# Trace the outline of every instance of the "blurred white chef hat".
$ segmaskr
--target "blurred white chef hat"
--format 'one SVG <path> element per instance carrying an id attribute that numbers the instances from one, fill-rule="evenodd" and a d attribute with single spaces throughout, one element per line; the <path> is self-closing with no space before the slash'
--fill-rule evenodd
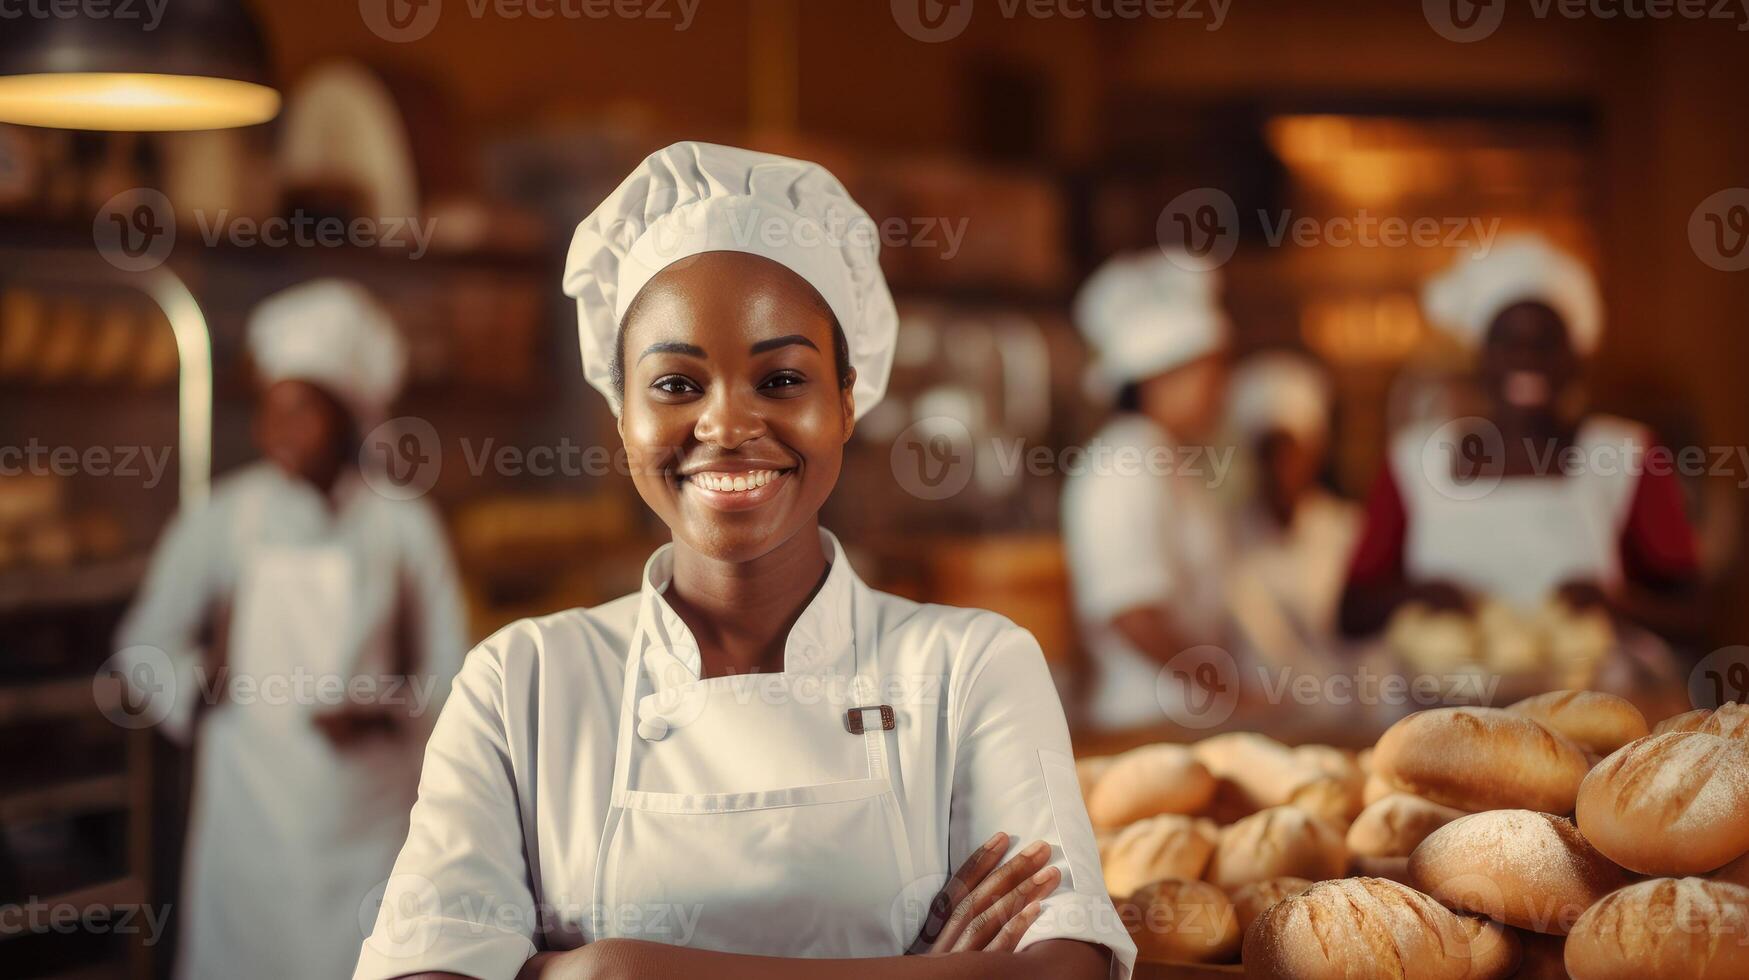
<path id="1" fill-rule="evenodd" d="M 1328 431 L 1330 404 L 1329 380 L 1326 371 L 1309 357 L 1289 351 L 1269 351 L 1247 357 L 1234 369 L 1228 393 L 1229 420 L 1234 429 L 1245 438 L 1254 438 L 1270 430 L 1281 429 L 1304 439 L 1321 440 Z"/>
<path id="2" fill-rule="evenodd" d="M 740 251 L 779 262 L 810 283 L 826 302 L 844 331 L 856 377 L 854 395 L 858 418 L 882 399 L 890 372 L 898 325 L 897 312 L 878 263 L 879 229 L 830 172 L 813 163 L 738 148 L 682 141 L 650 155 L 575 229 L 563 279 L 564 292 L 577 300 L 584 378 L 607 398 L 616 416 L 621 408 L 611 380 L 618 330 L 633 299 L 655 275 L 678 260 L 709 251 Z"/>
<path id="3" fill-rule="evenodd" d="M 405 345 L 387 311 L 364 287 L 347 280 L 329 278 L 310 281 L 280 292 L 259 303 L 251 314 L 247 329 L 250 354 L 263 380 L 269 383 L 290 379 L 314 383 L 339 399 L 351 412 L 362 430 L 378 423 L 400 390 L 408 361 Z"/>
<path id="4" fill-rule="evenodd" d="M 1097 379 L 1110 388 L 1158 375 L 1226 347 L 1229 325 L 1219 300 L 1220 280 L 1215 270 L 1200 271 L 1189 257 L 1178 258 L 1156 250 L 1113 257 L 1097 270 L 1083 286 L 1074 304 L 1074 320 L 1094 351 Z"/>
<path id="5" fill-rule="evenodd" d="M 1478 253 L 1459 258 L 1450 268 L 1423 284 L 1422 303 L 1429 322 L 1471 347 L 1480 346 L 1497 315 L 1519 302 L 1538 301 L 1550 306 L 1565 321 L 1574 350 L 1583 355 L 1594 351 L 1601 337 L 1603 314 L 1598 284 L 1589 268 L 1578 259 L 1562 251 L 1538 234 L 1519 234 L 1501 238 L 1484 254 Z"/>

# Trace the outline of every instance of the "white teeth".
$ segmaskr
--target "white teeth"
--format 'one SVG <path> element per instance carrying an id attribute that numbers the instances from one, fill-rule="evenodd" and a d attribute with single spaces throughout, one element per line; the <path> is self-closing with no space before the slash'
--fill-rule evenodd
<path id="1" fill-rule="evenodd" d="M 690 475 L 688 479 L 702 488 L 720 492 L 743 492 L 761 487 L 773 481 L 780 475 L 778 471 L 766 470 L 759 470 L 737 474 L 732 474 L 709 472 L 701 472 Z"/>

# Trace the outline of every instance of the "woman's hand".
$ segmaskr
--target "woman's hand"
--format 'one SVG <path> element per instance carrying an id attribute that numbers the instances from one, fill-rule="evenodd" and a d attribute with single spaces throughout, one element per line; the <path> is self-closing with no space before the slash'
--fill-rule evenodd
<path id="1" fill-rule="evenodd" d="M 911 948 L 912 954 L 934 956 L 966 951 L 1012 951 L 1041 910 L 1040 901 L 1054 890 L 1061 878 L 1059 869 L 1047 867 L 1052 849 L 1045 841 L 1037 841 L 1008 862 L 996 867 L 1011 838 L 1000 831 L 968 858 L 932 901 L 927 920 Z"/>

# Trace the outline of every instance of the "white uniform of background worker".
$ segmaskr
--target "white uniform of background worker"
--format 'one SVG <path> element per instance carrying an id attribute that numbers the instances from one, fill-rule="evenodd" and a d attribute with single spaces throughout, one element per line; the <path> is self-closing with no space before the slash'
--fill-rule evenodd
<path id="1" fill-rule="evenodd" d="M 193 736 L 197 760 L 176 975 L 185 978 L 335 978 L 349 975 L 357 956 L 360 905 L 385 876 L 405 835 L 425 734 L 466 648 L 462 598 L 441 526 L 429 504 L 381 497 L 364 482 L 358 468 L 358 434 L 378 422 L 404 377 L 405 350 L 386 313 L 361 287 L 333 279 L 296 286 L 261 303 L 248 324 L 248 344 L 260 383 L 254 435 L 266 458 L 218 481 L 208 505 L 178 515 L 159 544 L 147 580 L 118 634 L 123 674 L 145 682 L 167 735 L 182 742 Z M 229 689 L 215 673 L 222 662 Z"/>
<path id="2" fill-rule="evenodd" d="M 1076 302 L 1075 317 L 1093 352 L 1099 382 L 1115 395 L 1115 412 L 1088 447 L 1087 466 L 1071 473 L 1064 490 L 1062 527 L 1076 609 L 1096 675 L 1088 705 L 1088 722 L 1095 727 L 1118 728 L 1161 723 L 1170 717 L 1161 704 L 1174 705 L 1181 680 L 1161 670 L 1188 647 L 1225 643 L 1226 617 L 1221 588 L 1229 550 L 1216 490 L 1232 457 L 1206 445 L 1221 418 L 1230 327 L 1219 301 L 1219 279 L 1213 271 L 1198 271 L 1189 257 L 1155 251 L 1112 259 L 1087 282 Z"/>
<path id="3" fill-rule="evenodd" d="M 1235 502 L 1232 522 L 1234 555 L 1228 582 L 1228 603 L 1247 650 L 1266 662 L 1304 666 L 1306 658 L 1327 655 L 1334 641 L 1336 611 L 1360 523 L 1358 507 L 1331 494 L 1318 482 L 1327 457 L 1331 400 L 1328 377 L 1322 367 L 1304 355 L 1273 350 L 1248 357 L 1235 367 L 1228 399 L 1229 422 L 1246 475 L 1244 494 Z"/>

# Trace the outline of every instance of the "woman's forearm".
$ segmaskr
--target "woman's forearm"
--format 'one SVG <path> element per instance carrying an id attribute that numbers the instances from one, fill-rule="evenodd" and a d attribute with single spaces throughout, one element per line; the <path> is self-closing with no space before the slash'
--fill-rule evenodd
<path id="1" fill-rule="evenodd" d="M 661 980 L 673 976 L 707 976 L 715 980 L 939 980 L 976 980 L 1022 976 L 1046 976 L 1068 980 L 1104 980 L 1109 970 L 1109 950 L 1077 940 L 1046 940 L 1017 953 L 977 951 L 938 956 L 902 956 L 855 959 L 797 959 L 725 953 L 643 941 L 608 939 L 566 953 L 541 955 L 548 958 L 519 974 L 519 980 Z"/>

